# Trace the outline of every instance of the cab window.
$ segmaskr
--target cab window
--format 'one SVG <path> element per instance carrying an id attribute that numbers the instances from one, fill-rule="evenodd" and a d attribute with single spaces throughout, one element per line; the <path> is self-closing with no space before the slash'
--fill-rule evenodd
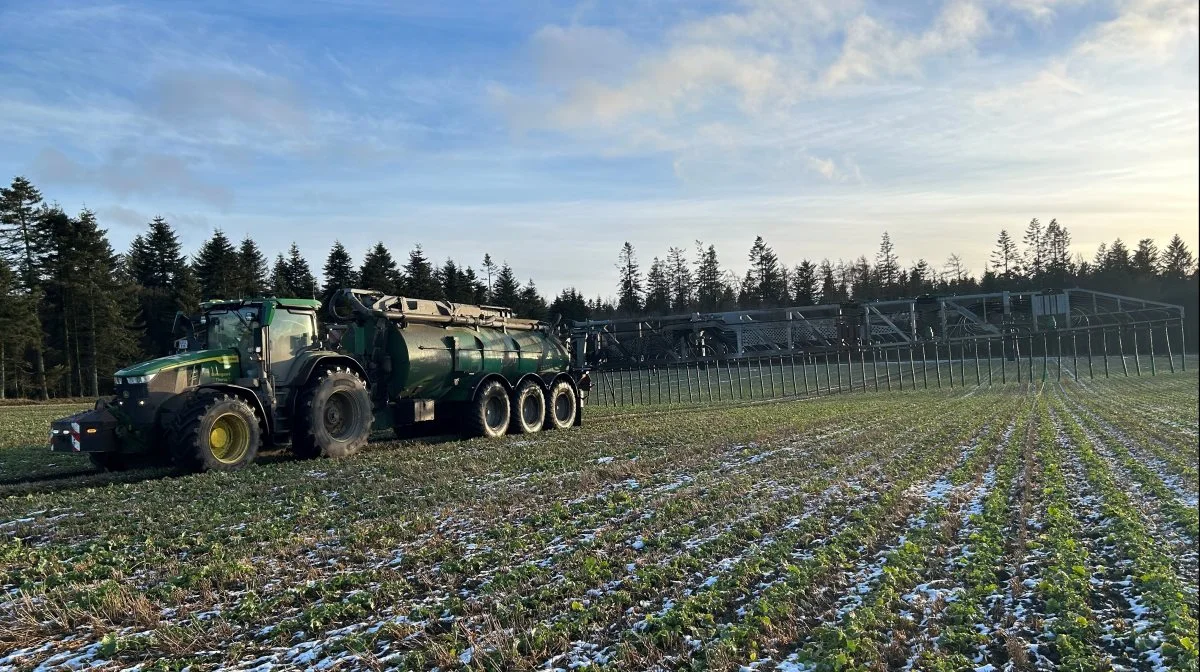
<path id="1" fill-rule="evenodd" d="M 221 310 L 209 312 L 206 317 L 207 347 L 215 349 L 246 347 L 252 337 L 254 328 L 257 326 L 258 310 L 257 306 L 248 306 L 235 310 Z"/>
<path id="2" fill-rule="evenodd" d="M 314 342 L 315 332 L 314 315 L 309 312 L 295 312 L 277 309 L 268 328 L 271 367 L 271 372 L 278 384 L 289 381 L 293 373 L 294 364 L 297 356 Z"/>

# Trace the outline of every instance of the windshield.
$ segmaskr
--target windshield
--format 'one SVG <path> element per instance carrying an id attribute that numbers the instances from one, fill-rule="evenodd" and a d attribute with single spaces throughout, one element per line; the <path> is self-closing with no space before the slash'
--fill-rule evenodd
<path id="1" fill-rule="evenodd" d="M 253 330 L 258 327 L 258 306 L 247 306 L 234 310 L 218 310 L 207 313 L 206 317 L 207 347 L 211 349 L 234 348 L 249 348 L 253 343 Z"/>

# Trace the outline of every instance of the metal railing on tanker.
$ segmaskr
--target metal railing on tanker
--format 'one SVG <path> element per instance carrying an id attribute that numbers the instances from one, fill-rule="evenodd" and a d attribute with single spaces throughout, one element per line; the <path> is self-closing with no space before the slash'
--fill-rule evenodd
<path id="1" fill-rule="evenodd" d="M 750 353 L 730 357 L 642 363 L 613 368 L 601 366 L 590 371 L 592 385 L 587 403 L 598 406 L 681 405 L 809 397 L 843 393 L 966 388 L 1051 381 L 1147 376 L 1186 370 L 1187 364 L 1182 347 L 1184 332 L 1182 317 L 1125 323 L 1025 331 L 1012 331 L 945 341 L 930 340 L 858 346 L 839 346 L 805 351 Z"/>

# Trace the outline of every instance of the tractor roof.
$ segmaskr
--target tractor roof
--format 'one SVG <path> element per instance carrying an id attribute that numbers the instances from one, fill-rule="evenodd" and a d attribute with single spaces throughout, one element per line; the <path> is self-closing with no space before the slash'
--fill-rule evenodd
<path id="1" fill-rule="evenodd" d="M 199 305 L 203 311 L 219 307 L 232 307 L 255 304 L 274 304 L 286 308 L 299 308 L 316 309 L 321 306 L 321 301 L 316 299 L 280 297 L 258 297 L 247 299 L 215 299 L 203 302 Z"/>

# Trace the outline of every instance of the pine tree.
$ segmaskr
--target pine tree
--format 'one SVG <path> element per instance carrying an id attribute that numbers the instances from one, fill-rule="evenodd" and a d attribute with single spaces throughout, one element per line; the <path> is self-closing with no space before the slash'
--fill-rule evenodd
<path id="1" fill-rule="evenodd" d="M 1132 269 L 1134 274 L 1144 279 L 1149 279 L 1158 275 L 1159 269 L 1160 253 L 1153 240 L 1149 238 L 1142 238 L 1132 257 Z"/>
<path id="2" fill-rule="evenodd" d="M 335 240 L 323 267 L 323 275 L 324 283 L 322 287 L 322 294 L 326 297 L 331 296 L 335 290 L 355 287 L 357 283 L 354 270 L 352 258 L 346 249 L 339 241 Z"/>
<path id="3" fill-rule="evenodd" d="M 517 313 L 522 317 L 530 319 L 545 320 L 547 313 L 547 306 L 545 300 L 540 295 L 532 278 L 531 278 L 520 292 Z"/>
<path id="4" fill-rule="evenodd" d="M 702 312 L 712 312 L 718 310 L 721 303 L 724 291 L 722 280 L 722 274 L 714 244 L 709 244 L 706 249 L 700 241 L 696 241 L 697 253 L 695 281 L 697 307 Z"/>
<path id="5" fill-rule="evenodd" d="M 489 254 L 485 253 L 482 263 L 482 268 L 484 272 L 484 277 L 486 285 L 486 294 L 488 302 L 494 302 L 492 298 L 494 289 L 493 278 L 497 269 Z"/>
<path id="6" fill-rule="evenodd" d="M 798 306 L 816 305 L 818 288 L 817 266 L 810 261 L 806 259 L 796 266 L 791 275 L 792 285 L 791 291 L 794 303 Z"/>
<path id="7" fill-rule="evenodd" d="M 897 288 L 900 271 L 899 261 L 894 251 L 894 247 L 889 234 L 885 231 L 882 236 L 879 250 L 876 256 L 876 264 L 875 268 L 883 297 L 888 297 L 894 294 Z"/>
<path id="8" fill-rule="evenodd" d="M 1045 251 L 1045 268 L 1049 281 L 1052 285 L 1060 287 L 1065 284 L 1067 277 L 1071 272 L 1070 234 L 1067 229 L 1058 223 L 1056 219 L 1052 219 L 1047 226 L 1043 236 Z"/>
<path id="9" fill-rule="evenodd" d="M 865 256 L 861 255 L 851 267 L 851 283 L 853 300 L 860 302 L 879 298 L 877 284 L 868 260 Z"/>
<path id="10" fill-rule="evenodd" d="M 1046 265 L 1046 243 L 1042 224 L 1037 218 L 1033 218 L 1027 226 L 1023 239 L 1025 247 L 1024 256 L 1024 267 L 1031 279 L 1039 279 L 1045 271 Z"/>
<path id="11" fill-rule="evenodd" d="M 654 257 L 646 277 L 647 290 L 644 311 L 649 314 L 656 315 L 662 315 L 668 313 L 671 307 L 671 286 L 665 265 L 658 257 Z"/>
<path id="12" fill-rule="evenodd" d="M 41 301 L 42 290 L 40 276 L 46 252 L 43 232 L 38 230 L 39 226 L 37 214 L 42 200 L 41 194 L 26 178 L 17 176 L 8 188 L 0 188 L 0 251 L 5 259 L 13 262 L 16 282 L 28 296 L 28 305 L 34 309 L 28 314 L 29 330 L 37 336 L 28 341 L 34 356 L 34 383 L 41 399 L 48 399 L 48 392 L 42 331 L 37 309 Z"/>
<path id="13" fill-rule="evenodd" d="M 589 303 L 573 286 L 562 291 L 549 306 L 548 313 L 551 317 L 558 315 L 565 322 L 576 321 L 582 321 L 588 319 L 590 315 L 590 308 Z"/>
<path id="14" fill-rule="evenodd" d="M 200 248 L 195 256 L 192 266 L 199 288 L 201 299 L 237 298 L 237 273 L 239 266 L 238 254 L 231 242 L 218 227 L 213 234 Z"/>
<path id="15" fill-rule="evenodd" d="M 934 288 L 934 274 L 926 260 L 922 258 L 918 260 L 910 269 L 908 278 L 909 288 L 908 293 L 912 296 L 919 296 L 933 292 Z"/>
<path id="16" fill-rule="evenodd" d="M 668 251 L 666 266 L 671 296 L 671 311 L 678 313 L 683 313 L 691 310 L 693 305 L 694 289 L 692 274 L 686 256 L 686 251 L 679 247 L 671 247 Z"/>
<path id="17" fill-rule="evenodd" d="M 197 308 L 199 289 L 174 230 L 164 218 L 158 216 L 150 223 L 148 233 L 135 237 L 125 260 L 131 277 L 139 288 L 138 292 L 143 326 L 143 351 L 156 356 L 168 353 L 174 340 L 172 329 L 177 312 L 193 313 Z"/>
<path id="18" fill-rule="evenodd" d="M 278 253 L 274 264 L 272 270 L 269 282 L 271 289 L 271 295 L 278 297 L 289 297 L 294 295 L 291 289 L 288 266 L 287 261 L 282 253 Z"/>
<path id="19" fill-rule="evenodd" d="M 1003 229 L 998 237 L 995 249 L 990 256 L 992 269 L 1003 278 L 1010 279 L 1019 272 L 1018 253 L 1017 247 L 1007 230 Z"/>
<path id="20" fill-rule="evenodd" d="M 285 268 L 287 293 L 280 296 L 285 296 L 301 298 L 315 298 L 317 294 L 317 283 L 308 263 L 301 253 L 297 245 L 294 241 L 290 246 Z"/>
<path id="21" fill-rule="evenodd" d="M 14 266 L 16 279 L 26 291 L 33 291 L 39 287 L 39 278 L 47 251 L 43 243 L 44 232 L 39 229 L 38 213 L 43 199 L 41 193 L 25 177 L 16 177 L 9 187 L 0 187 L 0 253 Z"/>
<path id="22" fill-rule="evenodd" d="M 247 236 L 240 243 L 237 255 L 237 266 L 235 274 L 234 296 L 241 298 L 247 298 L 261 296 L 266 290 L 268 283 L 267 261 L 265 256 L 251 238 Z"/>
<path id="23" fill-rule="evenodd" d="M 643 288 L 641 275 L 635 252 L 631 243 L 626 241 L 623 245 L 619 255 L 618 268 L 620 278 L 618 289 L 618 311 L 627 315 L 635 315 L 641 312 Z"/>
<path id="24" fill-rule="evenodd" d="M 358 274 L 358 281 L 362 288 L 377 291 L 389 295 L 396 295 L 400 293 L 398 282 L 399 273 L 396 264 L 383 242 L 378 242 L 366 254 Z"/>
<path id="25" fill-rule="evenodd" d="M 771 247 L 766 244 L 761 236 L 757 236 L 749 252 L 751 287 L 747 289 L 747 297 L 751 305 L 743 303 L 743 307 L 774 307 L 780 305 L 782 298 L 786 292 L 786 281 L 779 264 L 777 256 Z"/>
<path id="26" fill-rule="evenodd" d="M 821 279 L 820 296 L 820 304 L 833 304 L 838 303 L 844 300 L 839 291 L 835 276 L 834 268 L 830 260 L 826 258 L 821 262 L 819 270 Z"/>
<path id="27" fill-rule="evenodd" d="M 21 290 L 19 280 L 6 262 L 0 261 L 0 326 L 0 375 L 0 399 L 6 398 L 10 389 L 20 396 L 30 381 L 26 379 L 25 362 L 25 351 L 41 338 L 41 326 L 30 317 L 36 317 L 36 309 L 29 294 Z"/>
<path id="28" fill-rule="evenodd" d="M 1196 259 L 1178 234 L 1172 237 L 1162 256 L 1162 277 L 1177 281 L 1181 281 L 1186 279 L 1196 272 Z"/>
<path id="29" fill-rule="evenodd" d="M 506 262 L 501 267 L 494 280 L 491 298 L 493 305 L 516 309 L 521 301 L 519 284 L 511 267 Z"/>
<path id="30" fill-rule="evenodd" d="M 480 281 L 475 271 L 470 267 L 467 268 L 463 275 L 464 280 L 469 292 L 469 299 L 465 302 L 480 305 L 488 303 L 488 290 L 484 283 Z"/>
<path id="31" fill-rule="evenodd" d="M 403 269 L 403 294 L 409 297 L 433 300 L 437 300 L 442 298 L 441 284 L 435 276 L 434 269 L 423 253 L 422 247 L 418 244 L 409 254 L 409 258 Z"/>
<path id="32" fill-rule="evenodd" d="M 1119 237 L 1109 246 L 1104 265 L 1104 269 L 1106 273 L 1112 274 L 1127 275 L 1132 271 L 1132 266 L 1131 257 L 1128 248 Z"/>
<path id="33" fill-rule="evenodd" d="M 140 354 L 138 345 L 139 335 L 130 325 L 136 321 L 137 304 L 122 299 L 137 292 L 123 281 L 117 267 L 117 259 L 93 213 L 85 209 L 74 219 L 58 208 L 49 208 L 44 213 L 49 253 L 46 277 L 45 316 L 46 334 L 54 356 L 54 368 L 61 373 L 54 385 L 61 394 L 77 396 L 98 394 L 101 378 L 107 383 L 116 367 L 137 359 Z"/>

